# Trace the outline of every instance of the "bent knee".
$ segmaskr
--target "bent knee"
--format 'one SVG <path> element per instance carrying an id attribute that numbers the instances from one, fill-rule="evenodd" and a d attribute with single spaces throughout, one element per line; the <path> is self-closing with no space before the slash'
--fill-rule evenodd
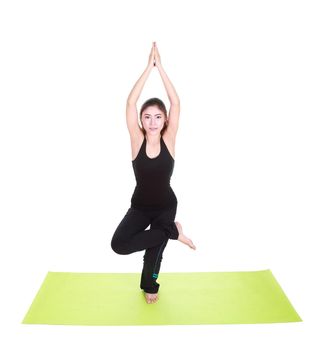
<path id="1" fill-rule="evenodd" d="M 123 255 L 128 254 L 126 249 L 125 246 L 124 242 L 120 240 L 113 237 L 111 241 L 111 247 L 112 249 L 115 253 Z"/>

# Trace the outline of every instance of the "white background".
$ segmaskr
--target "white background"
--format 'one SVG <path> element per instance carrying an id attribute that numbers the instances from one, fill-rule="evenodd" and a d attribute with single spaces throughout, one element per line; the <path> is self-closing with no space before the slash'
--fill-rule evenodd
<path id="1" fill-rule="evenodd" d="M 0 7 L 0 69 L 1 235 L 1 342 L 7 342 L 6 348 L 43 349 L 105 349 L 115 345 L 120 349 L 163 349 L 169 346 L 190 349 L 198 346 L 219 349 L 312 349 L 318 344 L 313 332 L 317 324 L 317 246 L 314 242 L 317 232 L 318 192 L 317 143 L 317 95 L 318 91 L 317 12 L 315 1 L 112 1 L 2 1 Z M 97 272 L 141 272 L 143 251 L 123 257 L 113 252 L 110 246 L 112 234 L 128 209 L 135 182 L 131 161 L 130 141 L 125 119 L 125 103 L 131 89 L 146 67 L 153 40 L 157 42 L 163 67 L 174 85 L 181 101 L 180 125 L 177 138 L 175 167 L 171 183 L 179 202 L 176 220 L 182 223 L 185 232 L 197 246 L 196 252 L 177 241 L 169 241 L 164 254 L 160 272 L 197 271 L 238 271 L 270 268 L 304 322 L 287 324 L 119 327 L 37 326 L 20 324 L 48 271 Z M 152 71 L 138 102 L 138 109 L 145 99 L 155 96 L 161 98 L 169 108 L 168 99 L 156 66 Z"/>

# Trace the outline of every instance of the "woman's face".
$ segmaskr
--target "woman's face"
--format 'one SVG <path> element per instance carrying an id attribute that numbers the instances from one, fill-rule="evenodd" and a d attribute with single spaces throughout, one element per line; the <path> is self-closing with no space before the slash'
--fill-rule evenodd
<path id="1" fill-rule="evenodd" d="M 151 135 L 160 134 L 160 132 L 164 126 L 165 122 L 165 116 L 163 112 L 156 106 L 149 106 L 143 111 L 142 118 L 142 123 L 144 130 L 145 128 L 146 133 Z"/>

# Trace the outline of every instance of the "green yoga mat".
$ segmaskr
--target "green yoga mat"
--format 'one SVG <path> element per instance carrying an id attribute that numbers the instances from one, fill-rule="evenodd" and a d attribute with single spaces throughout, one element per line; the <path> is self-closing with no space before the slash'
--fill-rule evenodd
<path id="1" fill-rule="evenodd" d="M 247 272 L 202 272 L 160 273 L 158 280 L 160 285 L 158 302 L 153 304 L 146 303 L 143 291 L 139 287 L 140 273 L 84 273 L 48 272 L 44 281 L 22 323 L 27 324 L 86 325 L 183 325 L 206 324 L 238 324 L 292 322 L 302 321 L 274 277 L 270 270 Z"/>

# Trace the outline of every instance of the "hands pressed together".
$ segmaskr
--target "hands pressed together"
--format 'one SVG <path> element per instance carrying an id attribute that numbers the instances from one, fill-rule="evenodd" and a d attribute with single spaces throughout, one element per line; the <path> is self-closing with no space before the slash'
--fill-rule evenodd
<path id="1" fill-rule="evenodd" d="M 155 66 L 160 67 L 161 65 L 161 61 L 159 52 L 157 47 L 156 42 L 153 42 L 151 50 L 149 57 L 148 66 L 151 66 L 152 69 Z"/>

